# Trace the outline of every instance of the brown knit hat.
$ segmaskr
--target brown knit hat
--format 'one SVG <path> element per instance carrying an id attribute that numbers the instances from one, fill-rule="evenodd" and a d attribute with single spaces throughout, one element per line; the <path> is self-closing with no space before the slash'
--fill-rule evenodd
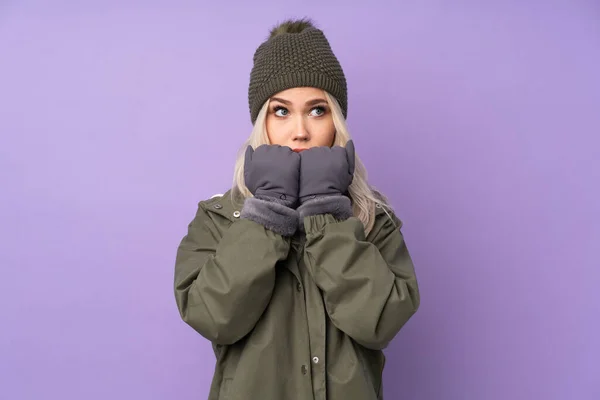
<path id="1" fill-rule="evenodd" d="M 329 43 L 322 31 L 318 29 L 307 19 L 285 21 L 271 30 L 269 38 L 257 48 L 253 58 L 254 64 L 251 73 L 248 93 L 251 118 L 253 125 L 264 102 L 274 94 L 290 88 L 307 86 L 323 89 L 336 98 L 342 109 L 345 118 L 347 114 L 347 84 L 341 65 L 333 53 Z"/>

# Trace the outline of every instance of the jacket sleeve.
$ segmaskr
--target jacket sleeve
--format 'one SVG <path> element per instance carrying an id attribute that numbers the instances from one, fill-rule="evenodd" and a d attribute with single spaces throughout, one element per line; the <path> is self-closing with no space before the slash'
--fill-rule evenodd
<path id="1" fill-rule="evenodd" d="M 251 331 L 270 301 L 275 281 L 275 266 L 278 261 L 286 258 L 289 251 L 289 240 L 253 221 L 244 219 L 234 222 L 221 234 L 213 221 L 200 204 L 196 216 L 189 225 L 187 234 L 182 240 L 177 250 L 175 267 L 174 288 L 177 305 L 182 319 L 204 337 L 214 343 L 224 345 L 235 343 Z"/>
<path id="2" fill-rule="evenodd" d="M 413 264 L 400 229 L 401 223 L 394 215 L 384 216 L 369 235 L 371 240 L 366 239 L 362 222 L 354 217 L 341 221 L 328 214 L 305 216 L 304 221 L 307 238 L 305 250 L 305 260 L 311 275 L 322 292 L 326 309 L 333 324 L 363 346 L 372 349 L 384 349 L 404 325 L 418 309 L 420 302 L 419 291 Z"/>

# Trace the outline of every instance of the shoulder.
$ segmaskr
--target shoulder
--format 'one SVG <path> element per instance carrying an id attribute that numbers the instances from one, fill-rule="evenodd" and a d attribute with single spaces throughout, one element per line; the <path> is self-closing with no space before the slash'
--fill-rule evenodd
<path id="1" fill-rule="evenodd" d="M 233 222 L 239 219 L 242 205 L 243 205 L 244 199 L 238 196 L 234 196 L 232 189 L 231 189 L 224 193 L 217 193 L 206 199 L 202 200 L 198 203 L 198 213 L 203 213 L 209 215 L 215 216 L 218 218 L 222 218 L 228 221 Z"/>
<path id="2" fill-rule="evenodd" d="M 375 210 L 373 224 L 371 229 L 368 233 L 366 239 L 374 244 L 378 247 L 391 243 L 397 243 L 398 238 L 402 239 L 403 235 L 401 230 L 403 223 L 397 216 L 395 211 L 388 203 L 382 202 L 377 202 L 374 206 Z"/>
<path id="3" fill-rule="evenodd" d="M 378 225 L 380 228 L 387 227 L 393 229 L 400 229 L 403 225 L 402 220 L 398 217 L 396 212 L 385 195 L 378 191 L 379 190 L 372 189 L 372 192 L 376 200 L 377 200 L 374 205 L 375 210 L 374 215 L 375 221 L 374 227 L 374 231 Z"/>

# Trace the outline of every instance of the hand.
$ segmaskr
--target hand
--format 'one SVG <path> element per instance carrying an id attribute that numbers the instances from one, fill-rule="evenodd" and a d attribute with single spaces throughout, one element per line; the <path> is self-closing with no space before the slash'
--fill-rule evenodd
<path id="1" fill-rule="evenodd" d="M 320 196 L 343 195 L 347 190 L 352 181 L 355 167 L 355 152 L 353 142 L 349 141 L 345 148 L 338 146 L 329 147 L 325 146 L 321 147 L 314 147 L 300 153 L 300 176 L 299 199 L 301 204 L 310 199 Z"/>
<path id="2" fill-rule="evenodd" d="M 300 170 L 300 155 L 292 151 L 289 147 L 277 145 L 261 145 L 255 150 L 250 146 L 247 147 L 245 155 L 244 173 L 245 183 L 252 194 L 257 198 L 265 200 L 274 201 L 293 208 L 296 204 L 298 199 L 299 176 Z"/>

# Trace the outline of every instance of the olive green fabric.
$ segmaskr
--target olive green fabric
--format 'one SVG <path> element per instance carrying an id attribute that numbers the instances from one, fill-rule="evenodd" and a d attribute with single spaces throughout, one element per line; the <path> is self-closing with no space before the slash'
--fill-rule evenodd
<path id="1" fill-rule="evenodd" d="M 282 33 L 270 38 L 258 47 L 254 55 L 248 93 L 251 118 L 253 125 L 263 104 L 273 95 L 281 91 L 295 87 L 313 87 L 325 90 L 337 99 L 340 104 L 344 117 L 347 117 L 347 84 L 343 70 L 338 60 L 334 54 L 327 39 L 321 30 L 313 27 L 309 27 L 298 33 Z"/>
<path id="2" fill-rule="evenodd" d="M 382 376 L 385 360 L 383 350 L 419 307 L 420 298 L 414 268 L 401 231 L 401 223 L 392 212 L 389 217 L 381 207 L 376 208 L 376 220 L 372 230 L 366 238 L 362 223 L 355 217 L 339 221 L 328 213 L 304 217 L 305 236 L 300 231 L 290 238 L 283 237 L 250 220 L 239 218 L 243 201 L 233 202 L 228 191 L 224 196 L 200 202 L 195 216 L 177 251 L 174 286 L 177 305 L 182 319 L 205 338 L 212 342 L 216 357 L 216 366 L 208 400 L 246 400 L 250 399 L 281 400 L 379 400 L 383 399 Z M 197 398 L 206 398 L 206 393 L 199 393 Z"/>

